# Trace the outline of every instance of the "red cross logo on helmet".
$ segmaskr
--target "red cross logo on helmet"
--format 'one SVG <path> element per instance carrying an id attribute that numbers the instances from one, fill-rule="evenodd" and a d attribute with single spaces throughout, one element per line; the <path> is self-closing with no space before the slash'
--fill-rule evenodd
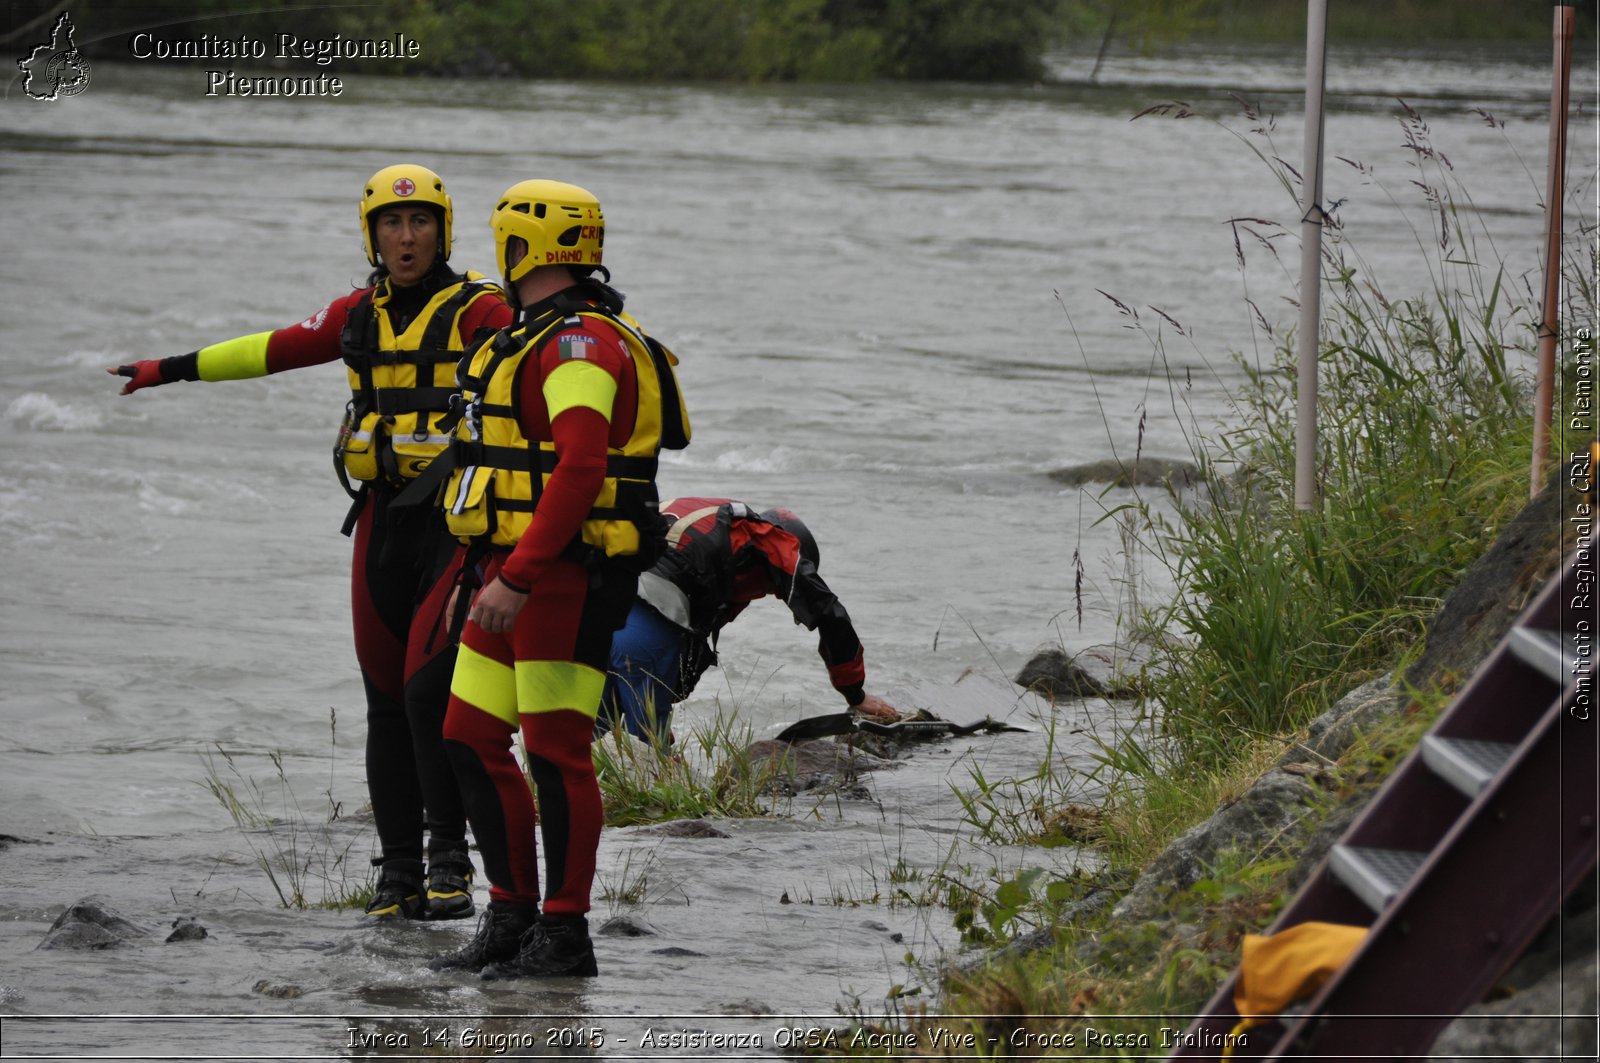
<path id="1" fill-rule="evenodd" d="M 415 192 L 416 186 L 413 181 L 405 177 L 401 177 L 396 180 L 392 186 L 395 194 L 402 197 L 409 197 Z"/>

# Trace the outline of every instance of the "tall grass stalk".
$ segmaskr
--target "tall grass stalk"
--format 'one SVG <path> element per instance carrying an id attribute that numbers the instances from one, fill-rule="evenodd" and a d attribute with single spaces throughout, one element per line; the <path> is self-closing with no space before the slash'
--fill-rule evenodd
<path id="1" fill-rule="evenodd" d="M 1052 830 L 1052 813 L 1069 803 L 1079 786 L 1075 773 L 1057 759 L 1057 717 L 1052 713 L 1045 721 L 1046 745 L 1039 765 L 1033 772 L 1021 777 L 1009 775 L 991 779 L 977 763 L 968 764 L 966 784 L 950 783 L 951 789 L 961 807 L 961 818 L 985 841 L 998 845 L 1036 844 L 1047 845 L 1063 844 L 1065 840 Z"/>
<path id="2" fill-rule="evenodd" d="M 1136 505 L 1155 553 L 1167 565 L 1177 591 L 1171 603 L 1151 615 L 1151 626 L 1181 637 L 1154 661 L 1143 685 L 1182 765 L 1214 764 L 1260 739 L 1301 727 L 1357 681 L 1385 670 L 1417 643 L 1427 617 L 1492 535 L 1526 500 L 1525 469 L 1533 416 L 1524 363 L 1515 354 L 1532 350 L 1538 308 L 1514 294 L 1489 240 L 1469 223 L 1478 215 L 1446 155 L 1435 148 L 1424 116 L 1403 104 L 1400 123 L 1408 170 L 1407 193 L 1419 197 L 1428 222 L 1411 229 L 1422 257 L 1426 291 L 1400 296 L 1389 293 L 1335 222 L 1325 235 L 1316 472 L 1321 510 L 1299 513 L 1290 502 L 1295 456 L 1296 383 L 1294 334 L 1274 335 L 1257 311 L 1262 353 L 1234 356 L 1244 382 L 1233 394 L 1234 422 L 1208 438 L 1192 437 L 1208 504 Z M 1285 192 L 1297 197 L 1300 180 L 1271 142 L 1273 124 L 1242 102 L 1248 133 L 1233 131 L 1276 173 Z M 1235 219 L 1236 258 L 1243 274 L 1248 252 L 1276 255 L 1276 238 L 1288 230 L 1265 218 Z M 1338 160 L 1397 207 L 1403 204 L 1363 162 Z M 1162 336 L 1146 333 L 1164 364 Z"/>
<path id="3" fill-rule="evenodd" d="M 607 825 L 618 826 L 702 817 L 743 818 L 770 814 L 779 800 L 776 784 L 783 767 L 780 760 L 751 757 L 753 731 L 734 711 L 724 711 L 720 706 L 715 716 L 696 725 L 687 739 L 673 744 L 639 741 L 618 728 L 593 744 L 593 758 L 605 805 Z"/>
<path id="4" fill-rule="evenodd" d="M 355 840 L 336 837 L 331 825 L 339 819 L 340 807 L 328 790 L 329 815 L 319 823 L 306 814 L 289 781 L 281 751 L 267 754 L 275 772 L 267 782 L 242 772 L 232 753 L 220 745 L 204 756 L 206 772 L 205 788 L 218 800 L 243 837 L 257 866 L 265 873 L 282 907 L 299 910 L 315 906 L 341 908 L 361 904 L 370 888 L 370 875 L 366 861 L 351 858 Z"/>
<path id="5" fill-rule="evenodd" d="M 1103 521 L 1115 520 L 1125 553 L 1135 548 L 1167 570 L 1175 590 L 1169 603 L 1147 610 L 1138 625 L 1153 657 L 1138 685 L 1143 718 L 1159 721 L 1158 734 L 1130 733 L 1101 744 L 1095 782 L 1106 792 L 1101 849 L 1115 871 L 1140 869 L 1187 828 L 1239 793 L 1279 756 L 1291 735 L 1359 681 L 1404 664 L 1443 596 L 1526 501 L 1532 406 L 1529 376 L 1540 307 L 1535 283 L 1506 271 L 1448 157 L 1435 148 L 1424 116 L 1401 107 L 1406 182 L 1397 196 L 1363 163 L 1342 158 L 1337 164 L 1395 207 L 1414 201 L 1418 285 L 1402 293 L 1387 289 L 1347 239 L 1337 216 L 1324 234 L 1317 512 L 1298 512 L 1291 503 L 1295 461 L 1295 336 L 1275 330 L 1246 282 L 1244 297 L 1255 325 L 1248 349 L 1237 353 L 1231 415 L 1221 428 L 1202 426 L 1187 402 L 1187 372 L 1173 370 L 1166 346 L 1170 336 L 1189 342 L 1186 358 L 1211 366 L 1181 325 L 1153 306 L 1159 322 L 1113 294 L 1103 293 L 1150 346 L 1152 375 L 1166 380 L 1172 415 L 1188 440 L 1199 477 L 1158 494 L 1102 495 Z M 1239 936 L 1265 926 L 1285 898 L 1286 863 L 1239 852 L 1169 904 L 1170 923 L 1122 926 L 1107 918 L 1080 930 L 1063 927 L 1064 948 L 952 977 L 941 1005 L 953 1013 L 1003 1016 L 979 1035 L 1029 1030 L 1141 1032 L 1154 1042 L 1175 1017 L 1194 1013 L 1237 962 Z M 1372 785 L 1412 744 L 1439 697 L 1423 690 L 1419 711 L 1329 768 L 1329 794 Z M 1567 321 L 1595 320 L 1596 228 L 1585 219 L 1564 262 Z M 1275 173 L 1296 220 L 1300 177 L 1272 144 L 1273 120 L 1240 100 L 1246 129 L 1223 126 Z M 1251 258 L 1265 254 L 1273 263 L 1296 229 L 1256 216 L 1231 220 L 1241 278 Z M 996 896 L 970 902 L 997 937 L 1029 921 L 1030 882 L 1011 882 L 1015 911 Z M 980 831 L 996 830 L 999 787 L 980 776 L 963 804 Z M 1173 103 L 1144 113 L 1194 119 L 1194 111 Z M 1007 811 L 1029 804 L 1013 783 Z M 1594 178 L 1574 182 L 1593 200 Z"/>

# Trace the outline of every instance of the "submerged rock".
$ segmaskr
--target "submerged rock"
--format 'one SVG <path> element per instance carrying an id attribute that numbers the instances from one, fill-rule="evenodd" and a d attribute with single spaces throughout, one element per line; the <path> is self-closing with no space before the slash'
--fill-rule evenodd
<path id="1" fill-rule="evenodd" d="M 609 918 L 597 928 L 596 934 L 600 936 L 631 937 L 658 936 L 659 931 L 644 921 L 627 915 L 620 915 Z"/>
<path id="2" fill-rule="evenodd" d="M 642 828 L 636 833 L 653 834 L 682 838 L 730 838 L 731 835 L 702 819 L 690 819 L 686 820 L 675 820 Z"/>
<path id="3" fill-rule="evenodd" d="M 1015 677 L 1015 682 L 1024 688 L 1054 700 L 1085 698 L 1102 698 L 1110 696 L 1109 688 L 1079 665 L 1076 658 L 1057 648 L 1047 648 L 1035 654 Z"/>
<path id="4" fill-rule="evenodd" d="M 172 924 L 174 930 L 165 938 L 165 943 L 202 940 L 209 936 L 208 929 L 191 916 L 179 916 Z"/>
<path id="5" fill-rule="evenodd" d="M 750 998 L 725 1004 L 723 1010 L 730 1014 L 767 1015 L 775 1014 L 772 1008 L 763 1002 Z"/>
<path id="6" fill-rule="evenodd" d="M 891 766 L 891 762 L 838 741 L 816 741 L 795 743 L 773 740 L 760 740 L 748 747 L 746 770 L 753 775 L 771 774 L 776 789 L 791 796 L 803 793 L 839 793 L 849 796 L 870 797 L 858 781 L 861 774 Z"/>
<path id="7" fill-rule="evenodd" d="M 147 936 L 147 932 L 106 905 L 91 898 L 85 898 L 70 906 L 55 922 L 37 948 L 50 949 L 102 949 L 116 946 L 124 941 Z"/>
<path id="8" fill-rule="evenodd" d="M 297 999 L 303 996 L 303 991 L 299 986 L 285 983 L 274 983 L 264 979 L 256 982 L 252 988 L 254 993 L 277 999 Z"/>
<path id="9" fill-rule="evenodd" d="M 1070 486 L 1079 486 L 1090 483 L 1105 483 L 1116 487 L 1159 486 L 1172 483 L 1176 486 L 1189 486 L 1199 481 L 1199 469 L 1195 463 L 1184 460 L 1141 455 L 1135 462 L 1127 462 L 1114 458 L 1081 464 L 1050 471 L 1047 475 L 1054 481 Z"/>

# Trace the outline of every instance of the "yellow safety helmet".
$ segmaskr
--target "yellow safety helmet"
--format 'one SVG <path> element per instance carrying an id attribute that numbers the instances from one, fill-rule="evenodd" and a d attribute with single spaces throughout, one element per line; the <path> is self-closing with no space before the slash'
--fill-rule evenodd
<path id="1" fill-rule="evenodd" d="M 379 258 L 372 230 L 372 221 L 375 214 L 385 208 L 412 203 L 421 203 L 436 208 L 440 216 L 441 235 L 440 260 L 447 260 L 451 251 L 452 204 L 441 177 L 429 168 L 413 164 L 400 164 L 382 168 L 366 182 L 360 205 L 361 228 L 365 251 L 370 264 L 377 267 Z"/>
<path id="2" fill-rule="evenodd" d="M 600 202 L 593 194 L 578 186 L 550 180 L 527 180 L 512 186 L 499 198 L 490 219 L 495 241 L 498 266 L 508 285 L 517 281 L 537 267 L 546 265 L 599 266 L 602 261 L 604 222 Z M 507 246 L 512 237 L 524 240 L 528 248 L 527 255 L 513 267 L 507 264 Z"/>

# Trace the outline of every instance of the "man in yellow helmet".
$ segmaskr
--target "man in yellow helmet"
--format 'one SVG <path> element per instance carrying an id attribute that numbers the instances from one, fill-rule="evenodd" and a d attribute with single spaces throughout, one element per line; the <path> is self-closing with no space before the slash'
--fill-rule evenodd
<path id="1" fill-rule="evenodd" d="M 635 597 L 638 574 L 659 552 L 662 533 L 654 480 L 659 449 L 687 445 L 688 429 L 669 353 L 627 316 L 601 262 L 605 223 L 598 199 L 578 186 L 537 179 L 516 184 L 499 200 L 491 219 L 499 265 L 520 316 L 516 328 L 504 330 L 474 351 L 462 380 L 465 405 L 442 498 L 450 528 L 469 548 L 471 574 L 481 581 L 462 634 L 444 732 L 490 886 L 488 904 L 472 942 L 429 963 L 432 968 L 478 970 L 487 978 L 595 975 L 598 968 L 585 921 L 604 812 L 589 750 L 614 630 L 621 626 Z M 520 729 L 538 799 L 538 811 L 510 746 Z M 535 833 L 537 821 L 543 840 L 543 892 Z"/>
<path id="2" fill-rule="evenodd" d="M 338 475 L 355 500 L 343 531 L 355 535 L 352 591 L 355 643 L 367 699 L 367 781 L 382 852 L 377 889 L 365 913 L 369 922 L 472 916 L 472 877 L 460 794 L 440 737 L 455 652 L 439 621 L 451 584 L 445 576 L 457 548 L 434 506 L 394 506 L 395 497 L 445 448 L 449 434 L 438 426 L 450 407 L 456 364 L 477 332 L 507 325 L 512 316 L 496 285 L 450 270 L 452 203 L 440 176 L 425 167 L 403 163 L 381 169 L 365 183 L 358 211 L 367 260 L 374 268 L 365 288 L 341 295 L 299 324 L 212 344 L 187 354 L 107 369 L 128 379 L 121 394 L 178 381 L 221 381 L 250 378 L 344 359 L 352 389 L 334 458 Z"/>

